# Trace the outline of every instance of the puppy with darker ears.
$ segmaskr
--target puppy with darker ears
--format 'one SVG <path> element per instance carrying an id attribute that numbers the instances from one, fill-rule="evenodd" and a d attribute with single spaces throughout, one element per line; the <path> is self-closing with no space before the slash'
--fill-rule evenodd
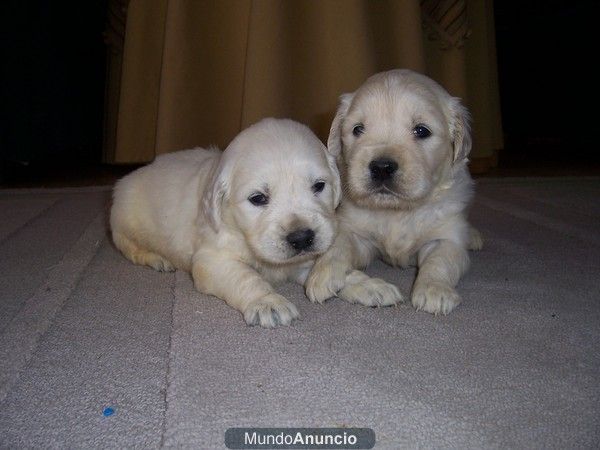
<path id="1" fill-rule="evenodd" d="M 414 283 L 411 296 L 413 307 L 435 314 L 447 314 L 459 304 L 461 298 L 454 288 L 469 265 L 468 248 L 481 248 L 483 242 L 478 232 L 470 227 L 466 219 L 466 211 L 473 195 L 473 185 L 467 166 L 471 143 L 468 112 L 458 99 L 451 96 L 438 84 L 426 76 L 407 70 L 393 70 L 372 76 L 356 92 L 343 95 L 328 138 L 328 150 L 336 159 L 342 178 L 344 197 L 338 212 L 340 231 L 333 245 L 316 263 L 307 281 L 307 294 L 312 301 L 319 302 L 336 295 L 348 301 L 371 305 L 390 305 L 402 301 L 403 297 L 395 286 L 378 279 L 373 279 L 356 269 L 365 267 L 376 257 L 396 266 L 418 265 L 418 275 Z"/>

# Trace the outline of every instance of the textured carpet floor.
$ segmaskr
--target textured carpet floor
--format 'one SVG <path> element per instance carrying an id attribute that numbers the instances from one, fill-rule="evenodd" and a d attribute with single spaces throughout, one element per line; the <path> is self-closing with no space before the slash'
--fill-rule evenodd
<path id="1" fill-rule="evenodd" d="M 139 447 L 223 448 L 225 429 L 236 426 L 371 427 L 377 435 L 376 448 L 599 448 L 600 439 L 600 179 L 512 179 L 480 181 L 470 217 L 486 238 L 484 250 L 472 254 L 472 268 L 458 286 L 464 302 L 448 317 L 435 317 L 406 306 L 372 309 L 332 300 L 323 305 L 312 305 L 295 284 L 278 288 L 298 306 L 303 318 L 291 327 L 268 330 L 246 326 L 240 315 L 219 300 L 197 293 L 187 273 L 162 274 L 127 262 L 112 246 L 106 232 L 108 188 L 0 192 L 0 448 L 90 448 Z M 397 283 L 408 294 L 415 270 L 398 270 L 377 262 L 367 272 Z M 103 408 L 112 407 L 116 413 L 105 418 Z"/>

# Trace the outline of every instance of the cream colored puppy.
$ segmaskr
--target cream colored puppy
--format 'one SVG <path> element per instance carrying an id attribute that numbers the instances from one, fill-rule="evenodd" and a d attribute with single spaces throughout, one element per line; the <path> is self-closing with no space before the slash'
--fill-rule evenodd
<path id="1" fill-rule="evenodd" d="M 334 211 L 340 200 L 339 175 L 334 161 L 318 138 L 305 126 L 290 120 L 266 119 L 240 133 L 222 153 L 217 149 L 193 149 L 160 156 L 151 164 L 136 171 L 119 181 L 115 187 L 110 220 L 114 242 L 124 255 L 136 264 L 148 265 L 159 271 L 179 269 L 191 271 L 195 286 L 199 291 L 219 297 L 241 312 L 248 324 L 269 327 L 288 324 L 299 315 L 295 306 L 274 290 L 270 283 L 290 280 L 303 284 L 316 257 L 326 251 L 333 241 L 337 228 Z"/>
<path id="2" fill-rule="evenodd" d="M 472 182 L 467 167 L 467 157 L 471 148 L 468 111 L 433 80 L 409 70 L 394 70 L 372 76 L 355 93 L 343 95 L 329 135 L 328 151 L 337 158 L 344 190 L 344 198 L 338 212 L 340 231 L 332 247 L 316 263 L 307 281 L 307 294 L 312 301 L 321 302 L 334 295 L 349 301 L 370 305 L 391 305 L 403 299 L 396 287 L 378 279 L 370 278 L 354 268 L 363 268 L 376 257 L 396 266 L 405 267 L 416 262 L 420 268 L 411 293 L 414 307 L 436 314 L 448 314 L 461 300 L 454 287 L 469 265 L 467 247 L 480 248 L 482 244 L 480 235 L 467 224 L 465 211 L 472 197 Z"/>

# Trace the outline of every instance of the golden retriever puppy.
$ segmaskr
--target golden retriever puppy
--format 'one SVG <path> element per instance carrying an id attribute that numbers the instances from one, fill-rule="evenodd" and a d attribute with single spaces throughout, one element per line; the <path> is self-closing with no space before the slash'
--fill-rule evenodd
<path id="1" fill-rule="evenodd" d="M 240 133 L 222 153 L 217 149 L 192 149 L 159 156 L 153 163 L 130 174 L 116 184 L 110 222 L 115 245 L 131 262 L 149 266 L 160 271 L 179 269 L 191 272 L 196 288 L 201 292 L 219 297 L 241 312 L 248 324 L 269 327 L 289 324 L 299 315 L 296 307 L 273 289 L 271 283 L 289 280 L 303 284 L 317 256 L 326 251 L 333 241 L 337 230 L 335 211 L 340 199 L 339 175 L 333 158 L 329 156 L 324 145 L 306 126 L 286 119 L 265 119 Z"/>
<path id="2" fill-rule="evenodd" d="M 332 247 L 316 262 L 307 282 L 307 296 L 316 303 L 336 295 L 343 299 L 368 305 L 391 305 L 403 300 L 396 287 L 378 279 L 370 278 L 355 268 L 363 268 L 377 256 L 393 266 L 418 265 L 418 274 L 411 294 L 413 307 L 435 314 L 448 314 L 461 300 L 454 287 L 469 265 L 467 247 L 480 248 L 482 243 L 479 233 L 468 225 L 465 212 L 472 197 L 472 182 L 466 165 L 471 143 L 468 113 L 457 98 L 453 98 L 437 83 L 425 76 L 408 70 L 393 70 L 372 76 L 355 93 L 343 95 L 328 138 L 328 151 L 336 157 L 342 180 L 344 197 L 338 212 L 340 230 Z"/>

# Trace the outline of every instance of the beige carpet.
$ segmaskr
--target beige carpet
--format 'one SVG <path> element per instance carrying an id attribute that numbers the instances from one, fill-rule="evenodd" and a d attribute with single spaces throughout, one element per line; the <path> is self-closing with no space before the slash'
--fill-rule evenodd
<path id="1" fill-rule="evenodd" d="M 599 448 L 600 435 L 600 178 L 572 179 L 509 179 L 480 181 L 471 217 L 486 239 L 484 251 L 472 253 L 472 268 L 459 285 L 464 301 L 449 317 L 434 317 L 405 305 L 395 308 L 371 309 L 334 300 L 315 306 L 305 298 L 301 286 L 285 285 L 279 289 L 297 305 L 304 319 L 287 328 L 268 330 L 246 326 L 240 315 L 219 300 L 196 292 L 187 273 L 162 274 L 129 263 L 112 247 L 105 228 L 109 188 L 0 191 L 0 448 L 222 448 L 227 427 L 255 426 L 329 427 L 348 426 L 373 428 L 379 449 L 415 448 Z M 415 270 L 397 270 L 377 262 L 367 271 L 396 283 L 408 294 Z M 108 418 L 102 414 L 107 406 L 115 410 Z"/>

